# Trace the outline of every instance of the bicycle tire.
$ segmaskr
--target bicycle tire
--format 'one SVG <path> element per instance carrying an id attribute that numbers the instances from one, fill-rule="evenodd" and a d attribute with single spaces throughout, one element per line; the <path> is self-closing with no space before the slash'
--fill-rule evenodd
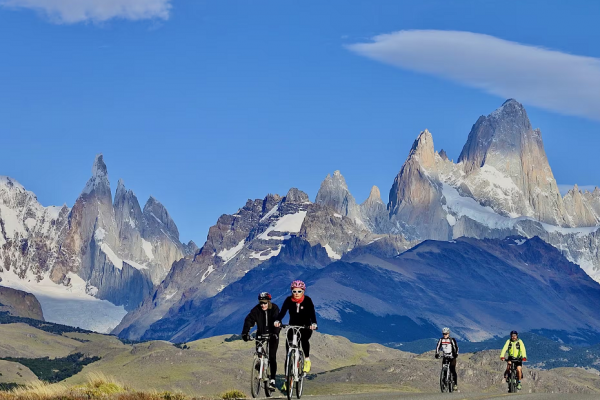
<path id="1" fill-rule="evenodd" d="M 293 389 L 294 385 L 294 369 L 295 357 L 293 352 L 289 355 L 286 365 L 287 363 L 287 370 L 286 379 L 287 391 L 286 395 L 288 400 L 291 400 L 292 398 Z"/>
<path id="2" fill-rule="evenodd" d="M 445 393 L 446 390 L 445 385 L 445 379 L 444 368 L 443 366 L 440 372 L 440 389 L 442 393 Z"/>
<path id="3" fill-rule="evenodd" d="M 447 384 L 449 394 L 450 393 L 452 393 L 454 389 L 453 386 L 453 384 L 452 379 L 448 379 Z"/>
<path id="4" fill-rule="evenodd" d="M 251 394 L 253 398 L 257 398 L 259 395 L 262 382 L 259 378 L 260 360 L 258 356 L 254 356 L 252 364 L 251 375 Z"/>
<path id="5" fill-rule="evenodd" d="M 298 369 L 300 372 L 300 376 L 298 381 L 296 384 L 296 395 L 297 399 L 300 399 L 302 395 L 303 390 L 304 370 L 304 356 L 302 352 L 300 352 L 300 358 L 298 364 Z"/>
<path id="6" fill-rule="evenodd" d="M 515 370 L 511 370 L 510 376 L 509 387 L 509 393 L 516 393 L 517 389 L 516 388 L 517 384 L 516 383 L 516 375 Z"/>

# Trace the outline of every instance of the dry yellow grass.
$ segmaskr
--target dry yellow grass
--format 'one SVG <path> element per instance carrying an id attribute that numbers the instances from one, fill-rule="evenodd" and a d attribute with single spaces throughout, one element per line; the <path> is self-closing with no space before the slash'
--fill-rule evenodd
<path id="1" fill-rule="evenodd" d="M 41 382 L 34 382 L 23 387 L 15 389 L 9 392 L 0 392 L 0 400 L 117 400 L 201 400 L 200 398 L 192 399 L 181 393 L 162 392 L 154 391 L 137 391 L 129 389 L 112 376 L 108 376 L 100 372 L 95 372 L 87 375 L 87 381 L 84 385 L 70 386 L 63 383 L 50 384 Z"/>

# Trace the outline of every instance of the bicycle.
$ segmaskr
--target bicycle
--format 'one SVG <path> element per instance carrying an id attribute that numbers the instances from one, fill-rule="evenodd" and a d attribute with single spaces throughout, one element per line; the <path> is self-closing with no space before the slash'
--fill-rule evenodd
<path id="1" fill-rule="evenodd" d="M 287 328 L 285 335 L 289 349 L 286 356 L 285 368 L 286 374 L 285 382 L 287 391 L 286 395 L 288 400 L 291 400 L 294 387 L 295 386 L 297 400 L 301 398 L 303 390 L 303 383 L 305 375 L 304 370 L 304 353 L 300 347 L 301 329 L 310 329 L 310 326 L 303 326 L 281 325 L 282 328 Z M 290 328 L 293 331 L 291 344 L 287 333 Z"/>
<path id="2" fill-rule="evenodd" d="M 442 368 L 440 374 L 440 388 L 442 393 L 449 392 L 447 393 L 452 393 L 454 389 L 454 384 L 453 379 L 450 372 L 450 363 L 453 359 L 450 357 L 443 356 L 442 364 Z"/>
<path id="3" fill-rule="evenodd" d="M 258 335 L 255 337 L 251 337 L 251 339 L 256 341 L 256 349 L 252 363 L 251 376 L 251 394 L 253 398 L 259 397 L 261 386 L 264 386 L 264 392 L 266 397 L 271 397 L 271 393 L 275 390 L 269 388 L 269 342 L 270 334 L 266 334 L 264 335 Z"/>
<path id="4" fill-rule="evenodd" d="M 508 384 L 508 392 L 511 393 L 516 393 L 517 391 L 518 372 L 514 361 L 518 361 L 522 362 L 522 358 L 518 358 L 508 357 L 506 360 L 506 362 L 510 363 L 510 368 Z"/>

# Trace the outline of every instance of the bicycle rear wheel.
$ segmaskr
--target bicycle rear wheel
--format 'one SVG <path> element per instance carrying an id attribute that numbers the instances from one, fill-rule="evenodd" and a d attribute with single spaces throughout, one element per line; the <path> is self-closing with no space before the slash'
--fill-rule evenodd
<path id="1" fill-rule="evenodd" d="M 260 375 L 261 361 L 259 357 L 255 356 L 253 359 L 251 373 L 251 394 L 254 399 L 259 396 L 261 386 L 262 382 L 259 376 Z"/>
<path id="2" fill-rule="evenodd" d="M 300 376 L 298 381 L 296 384 L 296 395 L 297 399 L 300 399 L 302 395 L 303 390 L 304 370 L 304 357 L 303 353 L 300 353 L 300 358 L 298 362 L 298 368 L 299 374 Z"/>
<path id="3" fill-rule="evenodd" d="M 294 386 L 294 366 L 296 361 L 295 358 L 296 358 L 294 352 L 291 352 L 288 357 L 287 363 L 287 368 L 286 381 L 287 391 L 286 395 L 288 400 L 291 400 Z"/>

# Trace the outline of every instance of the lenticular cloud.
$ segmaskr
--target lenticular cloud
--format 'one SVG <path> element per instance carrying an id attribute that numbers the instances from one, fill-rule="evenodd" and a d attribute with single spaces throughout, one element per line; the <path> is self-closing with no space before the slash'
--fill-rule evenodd
<path id="1" fill-rule="evenodd" d="M 171 6 L 170 4 L 171 0 L 0 0 L 0 5 L 11 8 L 26 8 L 35 10 L 44 13 L 53 21 L 59 23 L 74 23 L 88 21 L 100 22 L 115 18 L 119 18 L 132 20 L 151 19 L 157 18 L 162 19 L 168 19 Z"/>
<path id="2" fill-rule="evenodd" d="M 505 40 L 488 35 L 457 31 L 415 30 L 397 32 L 375 36 L 370 43 L 358 43 L 347 46 L 352 52 L 398 67 L 437 76 L 480 89 L 503 98 L 517 98 L 522 102 L 564 114 L 580 116 L 600 120 L 600 59 L 575 55 Z"/>

